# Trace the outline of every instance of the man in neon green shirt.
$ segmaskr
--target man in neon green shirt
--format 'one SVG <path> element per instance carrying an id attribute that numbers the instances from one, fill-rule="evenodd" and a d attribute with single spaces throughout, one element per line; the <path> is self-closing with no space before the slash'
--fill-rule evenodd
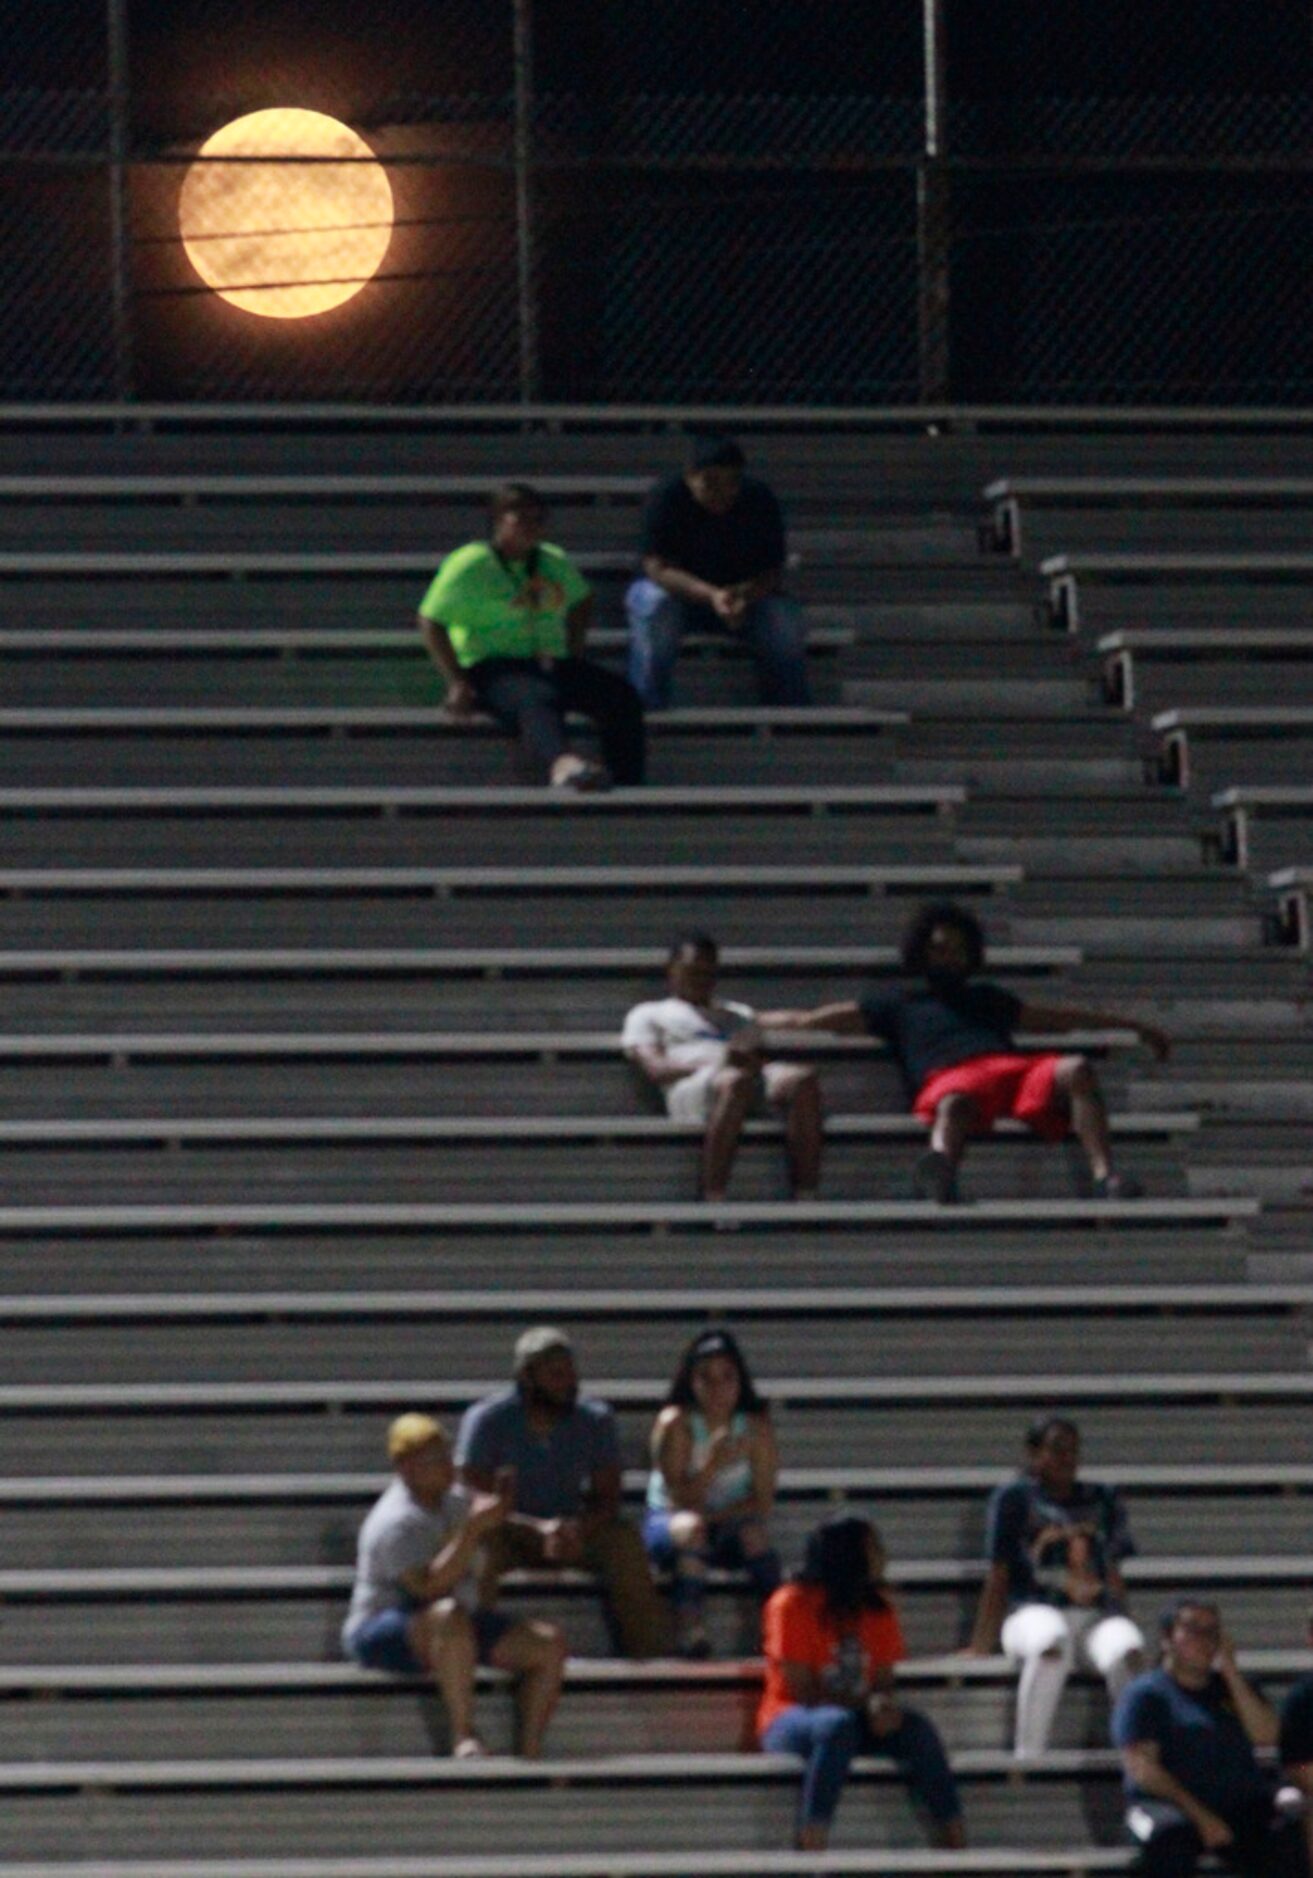
<path id="1" fill-rule="evenodd" d="M 497 490 L 491 502 L 491 540 L 467 544 L 444 559 L 419 608 L 419 620 L 425 646 L 447 685 L 446 708 L 458 718 L 482 708 L 516 738 L 533 768 L 555 786 L 581 789 L 642 783 L 645 771 L 645 726 L 639 696 L 625 679 L 582 657 L 593 610 L 592 589 L 562 550 L 543 541 L 546 514 L 543 500 L 528 484 L 510 483 Z M 564 717 L 573 709 L 594 720 L 606 768 L 590 762 L 567 746 Z"/>

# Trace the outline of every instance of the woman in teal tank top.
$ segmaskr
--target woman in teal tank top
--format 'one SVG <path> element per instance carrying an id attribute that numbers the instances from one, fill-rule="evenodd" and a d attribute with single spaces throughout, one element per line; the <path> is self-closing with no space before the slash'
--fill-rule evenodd
<path id="1" fill-rule="evenodd" d="M 714 1328 L 701 1333 L 685 1350 L 649 1441 L 652 1461 L 643 1531 L 644 1541 L 655 1565 L 669 1572 L 680 1654 L 703 1658 L 712 1652 L 702 1610 L 707 1573 L 714 1566 L 746 1571 L 755 1598 L 762 1602 L 780 1583 L 780 1560 L 770 1544 L 768 1525 L 779 1465 L 768 1406 L 757 1393 L 738 1344 L 729 1330 Z"/>

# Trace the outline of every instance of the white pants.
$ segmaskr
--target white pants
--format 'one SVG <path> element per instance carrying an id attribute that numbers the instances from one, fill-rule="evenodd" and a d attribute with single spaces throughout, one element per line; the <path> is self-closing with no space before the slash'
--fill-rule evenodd
<path id="1" fill-rule="evenodd" d="M 1004 1623 L 1001 1640 L 1004 1653 L 1021 1667 L 1016 1711 L 1015 1752 L 1019 1759 L 1040 1756 L 1047 1747 L 1062 1690 L 1077 1661 L 1103 1677 L 1113 1702 L 1141 1666 L 1128 1660 L 1144 1650 L 1144 1636 L 1128 1617 L 1075 1607 L 1062 1608 L 1034 1602 L 1020 1607 Z"/>

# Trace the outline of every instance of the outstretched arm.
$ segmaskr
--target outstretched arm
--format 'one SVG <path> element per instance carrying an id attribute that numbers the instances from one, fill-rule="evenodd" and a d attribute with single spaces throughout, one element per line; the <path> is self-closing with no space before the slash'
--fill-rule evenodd
<path id="1" fill-rule="evenodd" d="M 844 1035 L 866 1035 L 867 1025 L 860 1006 L 854 1001 L 828 1004 L 808 1010 L 785 1009 L 757 1012 L 756 1021 L 760 1029 L 770 1031 L 807 1030 Z"/>
<path id="2" fill-rule="evenodd" d="M 1171 1046 L 1170 1037 L 1159 1027 L 1122 1014 L 1070 1006 L 1041 1006 L 1025 1003 L 1017 1019 L 1018 1028 L 1029 1031 L 1062 1032 L 1076 1030 L 1127 1029 L 1133 1031 L 1159 1061 L 1167 1060 Z"/>

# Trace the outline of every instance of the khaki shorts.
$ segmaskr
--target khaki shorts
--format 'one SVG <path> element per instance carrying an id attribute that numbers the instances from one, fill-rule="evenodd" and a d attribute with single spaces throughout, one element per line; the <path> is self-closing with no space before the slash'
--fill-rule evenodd
<path id="1" fill-rule="evenodd" d="M 686 1123 L 705 1123 L 709 1115 L 714 1093 L 714 1079 L 725 1065 L 715 1063 L 701 1066 L 664 1090 L 667 1110 L 671 1119 Z M 781 1081 L 791 1067 L 785 1063 L 768 1063 L 763 1068 L 750 1108 L 751 1115 L 765 1115 L 777 1100 Z"/>

